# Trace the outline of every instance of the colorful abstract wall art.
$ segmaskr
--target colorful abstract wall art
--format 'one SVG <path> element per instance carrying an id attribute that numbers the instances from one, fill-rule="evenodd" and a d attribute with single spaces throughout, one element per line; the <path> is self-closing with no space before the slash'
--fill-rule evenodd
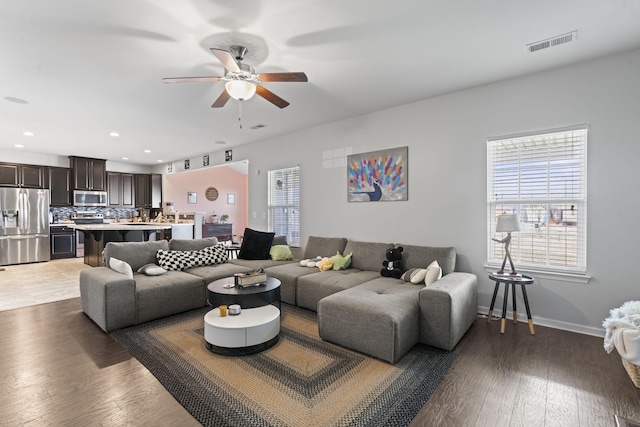
<path id="1" fill-rule="evenodd" d="M 347 160 L 347 201 L 352 202 L 395 201 L 408 201 L 408 176 L 407 172 L 408 162 L 408 147 L 397 148 L 365 153 L 348 155 Z"/>

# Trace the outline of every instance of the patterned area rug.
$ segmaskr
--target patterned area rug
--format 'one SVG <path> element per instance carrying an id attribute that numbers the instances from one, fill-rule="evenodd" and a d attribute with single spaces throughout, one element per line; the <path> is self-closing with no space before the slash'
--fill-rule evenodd
<path id="1" fill-rule="evenodd" d="M 128 349 L 199 422 L 206 426 L 404 426 L 411 421 L 438 385 L 455 359 L 455 354 L 419 344 L 394 365 L 322 341 L 318 335 L 315 313 L 282 303 L 281 331 L 279 343 L 262 353 L 239 357 L 220 356 L 207 351 L 203 337 L 203 318 L 208 308 L 201 309 L 113 332 L 112 336 Z"/>

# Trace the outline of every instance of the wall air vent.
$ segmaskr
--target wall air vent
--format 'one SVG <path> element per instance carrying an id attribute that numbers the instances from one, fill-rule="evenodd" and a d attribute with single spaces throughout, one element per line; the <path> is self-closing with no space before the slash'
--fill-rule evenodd
<path id="1" fill-rule="evenodd" d="M 260 129 L 266 127 L 266 125 L 262 124 L 258 124 L 256 125 L 251 127 L 250 129 L 255 130 Z"/>
<path id="2" fill-rule="evenodd" d="M 577 30 L 575 31 L 558 36 L 526 45 L 528 51 L 531 53 L 548 48 L 573 41 L 577 39 Z"/>

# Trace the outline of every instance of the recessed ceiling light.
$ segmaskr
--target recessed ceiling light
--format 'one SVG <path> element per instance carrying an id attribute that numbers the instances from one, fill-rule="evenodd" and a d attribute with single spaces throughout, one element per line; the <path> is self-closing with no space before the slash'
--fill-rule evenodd
<path id="1" fill-rule="evenodd" d="M 145 148 L 144 153 L 151 153 L 151 150 L 147 149 L 146 150 Z"/>
<path id="2" fill-rule="evenodd" d="M 164 161 L 160 159 L 156 161 L 159 163 L 162 163 Z"/>
<path id="3" fill-rule="evenodd" d="M 121 135 L 117 132 L 111 132 L 110 131 L 109 136 L 114 137 L 118 137 Z"/>
<path id="4" fill-rule="evenodd" d="M 10 102 L 12 102 L 20 104 L 26 104 L 30 103 L 26 100 L 20 98 L 7 96 L 9 97 L 5 97 L 4 99 Z"/>
<path id="5" fill-rule="evenodd" d="M 30 131 L 26 131 L 22 133 L 24 134 L 22 135 L 30 137 L 34 136 L 36 135 L 32 132 Z"/>
<path id="6" fill-rule="evenodd" d="M 128 157 L 122 157 L 122 160 L 128 160 Z"/>
<path id="7" fill-rule="evenodd" d="M 226 141 L 215 141 L 215 144 L 224 145 L 226 144 Z"/>
<path id="8" fill-rule="evenodd" d="M 17 148 L 23 148 L 25 147 L 21 144 L 15 144 L 14 147 Z"/>

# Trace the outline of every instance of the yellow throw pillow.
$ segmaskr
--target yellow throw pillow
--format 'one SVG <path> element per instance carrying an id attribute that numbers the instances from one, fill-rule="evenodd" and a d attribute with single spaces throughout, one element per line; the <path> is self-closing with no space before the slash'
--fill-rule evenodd
<path id="1" fill-rule="evenodd" d="M 278 261 L 293 260 L 294 258 L 289 246 L 285 245 L 272 245 L 270 251 L 271 259 Z"/>
<path id="2" fill-rule="evenodd" d="M 347 255 L 341 255 L 338 250 L 338 252 L 334 256 L 330 258 L 333 263 L 333 270 L 343 270 L 349 268 L 349 267 L 351 263 L 352 252 Z"/>

